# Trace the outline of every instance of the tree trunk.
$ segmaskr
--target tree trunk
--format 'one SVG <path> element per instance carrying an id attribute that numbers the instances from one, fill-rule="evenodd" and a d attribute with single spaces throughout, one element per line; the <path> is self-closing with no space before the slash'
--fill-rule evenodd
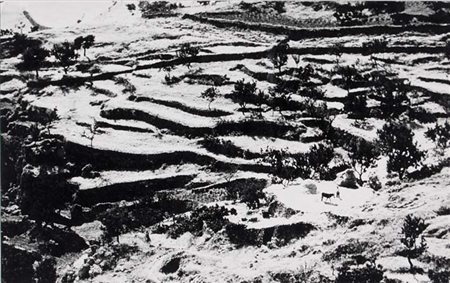
<path id="1" fill-rule="evenodd" d="M 410 266 L 410 270 L 412 271 L 414 267 L 412 261 L 410 257 L 408 255 L 407 260 L 408 258 L 408 262 Z"/>

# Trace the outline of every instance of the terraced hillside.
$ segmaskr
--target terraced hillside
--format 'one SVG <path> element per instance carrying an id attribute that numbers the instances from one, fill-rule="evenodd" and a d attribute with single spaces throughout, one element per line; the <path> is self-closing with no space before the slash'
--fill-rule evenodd
<path id="1" fill-rule="evenodd" d="M 448 13 L 448 7 L 427 6 L 428 15 L 416 16 L 413 4 L 402 10 L 374 12 L 362 22 L 325 21 L 342 6 L 315 7 L 287 0 L 283 10 L 261 2 L 244 5 L 230 1 L 202 6 L 195 2 L 162 10 L 136 3 L 135 10 L 117 0 L 98 20 L 62 28 L 51 28 L 33 32 L 24 39 L 17 35 L 2 35 L 1 89 L 2 147 L 2 265 L 5 282 L 25 282 L 52 273 L 62 282 L 379 282 L 442 282 L 434 278 L 448 278 L 450 257 L 448 212 L 450 205 L 448 121 L 450 94 L 449 23 L 435 20 L 436 8 Z M 22 68 L 25 56 L 14 50 L 38 38 L 49 51 L 58 43 L 93 34 L 96 41 L 67 63 L 67 72 L 61 67 L 62 61 L 53 53 L 37 68 Z M 401 243 L 402 223 L 409 213 L 425 221 L 426 251 L 410 258 Z M 382 132 L 391 125 L 398 125 L 392 136 L 408 128 L 418 160 L 391 157 L 397 148 L 383 152 Z M 361 144 L 368 146 L 362 162 L 354 153 L 361 150 Z M 430 132 L 433 127 L 443 127 L 436 140 Z M 399 25 L 398 21 L 415 14 L 415 20 Z M 13 258 L 30 258 L 17 264 Z"/>

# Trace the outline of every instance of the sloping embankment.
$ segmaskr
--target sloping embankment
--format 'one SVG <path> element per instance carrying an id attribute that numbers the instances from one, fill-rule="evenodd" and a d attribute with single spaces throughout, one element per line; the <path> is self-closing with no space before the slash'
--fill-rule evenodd
<path id="1" fill-rule="evenodd" d="M 429 24 L 413 25 L 399 26 L 401 25 L 383 25 L 361 26 L 340 27 L 320 28 L 300 28 L 281 25 L 276 25 L 264 23 L 256 23 L 233 20 L 222 19 L 206 17 L 201 14 L 194 15 L 190 14 L 185 14 L 183 18 L 213 25 L 220 28 L 233 27 L 245 29 L 261 31 L 278 34 L 285 34 L 292 40 L 298 40 L 308 38 L 339 37 L 360 34 L 371 35 L 396 34 L 406 32 L 414 32 L 436 34 L 442 34 L 450 32 L 450 25 Z"/>

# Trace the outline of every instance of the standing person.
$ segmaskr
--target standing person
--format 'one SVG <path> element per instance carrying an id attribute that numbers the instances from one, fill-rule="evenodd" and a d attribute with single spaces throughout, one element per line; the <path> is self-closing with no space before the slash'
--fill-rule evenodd
<path id="1" fill-rule="evenodd" d="M 339 186 L 337 188 L 336 194 L 336 198 L 337 198 L 341 199 L 340 195 Z"/>

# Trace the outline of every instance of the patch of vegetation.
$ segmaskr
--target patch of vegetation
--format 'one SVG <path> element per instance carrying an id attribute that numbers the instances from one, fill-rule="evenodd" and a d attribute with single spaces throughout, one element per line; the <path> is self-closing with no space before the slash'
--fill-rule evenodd
<path id="1" fill-rule="evenodd" d="M 406 249 L 402 252 L 407 258 L 410 265 L 410 271 L 414 271 L 414 267 L 411 259 L 416 258 L 422 254 L 426 251 L 427 247 L 425 240 L 423 236 L 420 238 L 420 242 L 418 242 L 419 237 L 428 226 L 422 218 L 413 216 L 414 215 L 408 215 L 405 219 L 402 228 L 401 234 L 402 238 L 400 240 Z"/>
<path id="2" fill-rule="evenodd" d="M 369 17 L 363 12 L 364 8 L 363 4 L 357 3 L 350 3 L 336 6 L 335 12 L 333 15 L 337 21 L 340 26 L 353 26 L 362 25 L 366 23 Z"/>
<path id="3" fill-rule="evenodd" d="M 436 148 L 442 153 L 449 147 L 450 147 L 450 124 L 447 120 L 445 123 L 440 125 L 441 124 L 436 123 L 434 127 L 429 129 L 425 132 L 425 136 L 430 139 L 436 144 Z"/>
<path id="4" fill-rule="evenodd" d="M 384 272 L 381 265 L 377 265 L 373 262 L 368 262 L 361 266 L 353 267 L 347 264 L 345 264 L 337 269 L 338 273 L 335 282 L 338 283 L 378 283 L 382 281 Z"/>
<path id="5" fill-rule="evenodd" d="M 216 98 L 220 96 L 220 93 L 218 89 L 214 87 L 210 87 L 205 90 L 205 91 L 201 93 L 201 97 L 207 99 L 209 103 L 208 104 L 208 109 L 211 110 L 211 104 Z"/>
<path id="6" fill-rule="evenodd" d="M 233 144 L 231 141 L 211 136 L 207 136 L 200 142 L 206 149 L 210 151 L 218 154 L 222 154 L 226 156 L 233 157 L 239 157 L 247 159 L 251 159 L 255 158 L 260 157 L 260 154 L 251 152 L 251 151 L 242 149 Z"/>
<path id="7" fill-rule="evenodd" d="M 450 215 L 450 206 L 441 206 L 436 212 L 437 215 Z"/>
<path id="8" fill-rule="evenodd" d="M 346 257 L 350 255 L 356 255 L 367 252 L 367 250 L 371 247 L 371 243 L 364 241 L 360 241 L 355 239 L 351 239 L 349 242 L 344 244 L 338 245 L 338 247 L 333 251 L 325 253 L 324 254 L 322 258 L 326 261 L 338 260 L 345 256 Z"/>
<path id="9" fill-rule="evenodd" d="M 236 214 L 236 210 L 229 210 L 224 207 L 220 207 L 217 205 L 212 207 L 203 206 L 192 211 L 189 215 L 185 215 L 174 217 L 172 224 L 166 225 L 161 225 L 157 228 L 157 232 L 167 232 L 168 235 L 173 238 L 177 238 L 183 234 L 189 232 L 196 236 L 200 236 L 203 235 L 204 229 L 206 227 L 216 233 L 223 228 L 230 222 L 225 217 L 231 214 Z"/>
<path id="10" fill-rule="evenodd" d="M 88 35 L 86 36 L 80 36 L 74 39 L 73 46 L 74 49 L 77 50 L 83 49 L 83 56 L 87 57 L 86 54 L 86 50 L 93 46 L 95 40 L 95 36 L 93 35 Z"/>
<path id="11" fill-rule="evenodd" d="M 374 53 L 382 53 L 386 51 L 388 42 L 387 41 L 385 38 L 380 38 L 382 39 L 375 39 L 365 42 L 362 43 L 362 47 L 363 49 L 362 54 L 364 55 L 368 55 Z"/>
<path id="12" fill-rule="evenodd" d="M 168 215 L 186 212 L 189 208 L 187 203 L 181 200 L 177 200 L 165 197 L 155 200 L 153 196 L 148 196 L 132 206 L 125 207 L 116 205 L 99 214 L 96 218 L 102 222 L 104 226 L 104 232 L 105 240 L 110 241 L 115 237 L 117 242 L 119 242 L 119 236 L 124 233 L 144 227 L 148 227 L 161 221 Z"/>
<path id="13" fill-rule="evenodd" d="M 179 49 L 176 52 L 177 57 L 181 59 L 186 61 L 186 65 L 189 69 L 190 67 L 190 63 L 185 60 L 188 60 L 190 58 L 196 57 L 199 53 L 201 48 L 193 46 L 189 43 L 183 43 Z"/>
<path id="14" fill-rule="evenodd" d="M 274 67 L 278 69 L 280 74 L 283 66 L 286 65 L 288 58 L 287 54 L 289 47 L 287 40 L 285 40 L 278 43 L 270 50 L 269 54 L 269 58 L 272 63 Z"/>
<path id="15" fill-rule="evenodd" d="M 237 81 L 232 92 L 229 96 L 232 100 L 238 103 L 244 109 L 247 103 L 252 103 L 256 104 L 257 103 L 256 96 L 257 98 L 256 92 L 257 94 L 256 82 L 247 82 L 246 83 L 244 79 Z"/>
<path id="16" fill-rule="evenodd" d="M 328 144 L 318 144 L 311 147 L 309 153 L 301 153 L 291 154 L 285 149 L 277 150 L 268 148 L 262 152 L 264 162 L 271 164 L 273 170 L 272 173 L 275 177 L 274 182 L 283 182 L 284 179 L 288 183 L 297 178 L 301 178 L 306 179 L 311 177 L 313 172 L 321 179 L 331 179 L 333 176 L 328 167 L 328 163 L 334 158 L 334 150 L 332 146 Z"/>
<path id="17" fill-rule="evenodd" d="M 371 95 L 376 99 L 380 101 L 380 110 L 382 111 L 383 117 L 397 117 L 401 114 L 408 109 L 410 102 L 407 94 L 410 89 L 409 85 L 407 83 L 404 79 L 391 78 L 384 72 L 374 72 L 371 79 L 373 84 L 371 91 Z"/>
<path id="18" fill-rule="evenodd" d="M 64 42 L 59 44 L 56 44 L 53 46 L 52 53 L 58 61 L 61 66 L 62 66 L 65 73 L 66 75 L 69 67 L 75 63 L 78 56 L 78 55 L 75 51 L 75 46 L 74 44 L 67 41 Z"/>
<path id="19" fill-rule="evenodd" d="M 299 177 L 306 179 L 309 178 L 312 172 L 309 162 L 309 156 L 306 154 L 289 154 L 286 149 L 277 150 L 268 148 L 262 153 L 263 157 L 263 161 L 269 163 L 273 169 L 272 173 L 274 177 L 273 181 L 278 183 L 284 180 L 288 183 Z"/>
<path id="20" fill-rule="evenodd" d="M 32 46 L 34 47 L 29 47 L 23 52 L 22 57 L 22 62 L 17 65 L 18 70 L 34 70 L 36 73 L 36 79 L 39 79 L 39 74 L 38 72 L 41 67 L 45 66 L 47 57 L 50 55 L 50 52 L 46 49 L 40 46 Z"/>
<path id="21" fill-rule="evenodd" d="M 352 167 L 359 176 L 359 180 L 362 184 L 362 176 L 366 171 L 370 167 L 375 164 L 376 159 L 380 155 L 375 145 L 361 138 L 354 138 L 350 141 L 348 151 L 349 149 L 349 155 L 351 162 Z"/>
<path id="22" fill-rule="evenodd" d="M 162 16 L 169 16 L 174 14 L 174 10 L 178 8 L 178 5 L 175 3 L 170 3 L 167 1 L 155 1 L 151 2 L 147 1 L 139 1 L 138 6 L 142 14 L 143 19 L 144 18 L 152 18 Z"/>
<path id="23" fill-rule="evenodd" d="M 412 166 L 417 166 L 420 162 L 424 155 L 424 153 L 417 148 L 417 144 L 413 140 L 413 133 L 409 127 L 404 122 L 396 121 L 390 121 L 384 125 L 382 129 L 377 131 L 378 135 L 378 143 L 382 152 L 389 157 L 387 165 L 388 172 L 394 172 L 398 173 L 400 179 L 403 179 L 408 168 Z"/>

